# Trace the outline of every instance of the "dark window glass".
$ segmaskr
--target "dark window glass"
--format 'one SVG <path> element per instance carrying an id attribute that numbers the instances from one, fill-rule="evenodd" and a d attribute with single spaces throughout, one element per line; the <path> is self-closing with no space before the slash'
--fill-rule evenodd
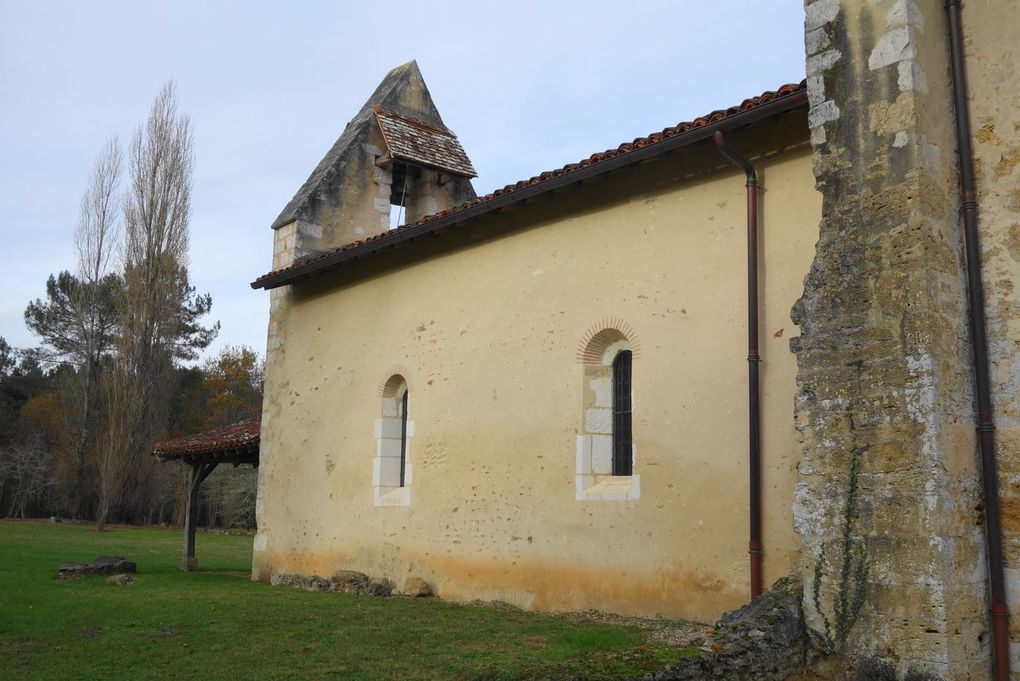
<path id="1" fill-rule="evenodd" d="M 633 474 L 631 385 L 632 377 L 632 352 L 624 350 L 617 354 L 612 365 L 613 431 L 613 462 L 612 475 L 628 476 Z"/>
<path id="2" fill-rule="evenodd" d="M 409 391 L 405 389 L 402 399 L 401 422 L 401 440 L 400 463 L 400 470 L 399 487 L 405 487 L 405 470 L 407 442 L 408 399 Z"/>

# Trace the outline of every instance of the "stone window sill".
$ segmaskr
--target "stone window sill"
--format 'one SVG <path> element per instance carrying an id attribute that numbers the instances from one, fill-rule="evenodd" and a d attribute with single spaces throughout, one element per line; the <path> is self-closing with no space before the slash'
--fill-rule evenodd
<path id="1" fill-rule="evenodd" d="M 635 500 L 640 498 L 640 476 L 636 474 L 629 476 L 595 475 L 576 475 L 576 500 L 581 501 L 593 500 L 602 501 L 625 500 Z"/>
<path id="2" fill-rule="evenodd" d="M 403 487 L 375 487 L 375 494 L 374 505 L 378 507 L 410 506 L 410 486 Z"/>

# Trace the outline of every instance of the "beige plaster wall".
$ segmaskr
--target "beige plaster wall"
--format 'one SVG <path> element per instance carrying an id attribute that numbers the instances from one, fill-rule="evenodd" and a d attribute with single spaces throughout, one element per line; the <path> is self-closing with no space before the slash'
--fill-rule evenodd
<path id="1" fill-rule="evenodd" d="M 462 247 L 416 260 L 398 253 L 387 271 L 371 264 L 275 293 L 264 411 L 254 578 L 290 571 L 327 576 L 337 569 L 354 569 L 401 583 L 410 574 L 423 576 L 448 599 L 497 599 L 541 610 L 597 608 L 616 612 L 709 619 L 747 600 L 746 334 L 745 211 L 743 174 L 723 164 L 714 149 L 704 146 L 478 224 L 470 229 L 489 236 Z M 812 258 L 820 216 L 820 198 L 814 187 L 803 115 L 760 134 L 773 140 L 761 167 L 764 239 L 762 344 L 766 581 L 797 571 L 799 540 L 792 527 L 791 507 L 798 457 L 792 415 L 795 365 L 787 340 L 798 333 L 788 316 Z M 641 476 L 640 499 L 579 502 L 575 497 L 575 439 L 583 431 L 584 369 L 578 349 L 594 330 L 608 324 L 632 329 L 635 472 Z M 373 502 L 373 463 L 384 382 L 398 372 L 408 381 L 413 432 L 408 458 L 414 469 L 409 505 L 378 507 Z M 735 146 L 747 150 L 751 141 L 734 136 Z"/>

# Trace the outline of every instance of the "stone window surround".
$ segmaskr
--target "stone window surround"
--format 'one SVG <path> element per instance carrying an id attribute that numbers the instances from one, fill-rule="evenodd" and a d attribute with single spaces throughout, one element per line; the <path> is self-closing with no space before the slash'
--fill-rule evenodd
<path id="1" fill-rule="evenodd" d="M 386 383 L 383 388 L 381 417 L 375 421 L 374 433 L 377 446 L 376 455 L 373 459 L 373 502 L 376 507 L 409 506 L 411 502 L 411 487 L 413 478 L 412 445 L 414 430 L 414 420 L 407 419 L 406 439 L 404 443 L 404 485 L 400 487 L 400 464 L 402 433 L 402 416 L 401 412 L 403 396 L 408 390 L 407 381 L 401 376 L 395 373 Z"/>
<path id="2" fill-rule="evenodd" d="M 577 436 L 576 457 L 576 501 L 586 501 L 635 500 L 640 498 L 640 475 L 636 473 L 629 476 L 612 476 L 612 363 L 619 351 L 634 350 L 621 332 L 608 329 L 598 335 L 615 332 L 619 339 L 609 344 L 602 353 L 599 363 L 586 362 L 584 366 L 584 420 L 582 433 Z M 633 469 L 637 470 L 636 446 L 632 443 Z"/>

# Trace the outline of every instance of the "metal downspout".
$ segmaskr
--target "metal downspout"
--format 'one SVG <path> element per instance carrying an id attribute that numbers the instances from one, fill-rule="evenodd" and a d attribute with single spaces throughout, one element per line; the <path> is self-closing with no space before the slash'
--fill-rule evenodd
<path id="1" fill-rule="evenodd" d="M 714 141 L 719 151 L 727 158 L 745 171 L 747 194 L 747 265 L 748 363 L 748 394 L 750 506 L 750 538 L 749 543 L 751 600 L 757 598 L 763 591 L 763 553 L 761 511 L 761 465 L 759 345 L 758 238 L 758 186 L 756 173 L 752 164 L 727 144 L 721 131 L 715 131 Z"/>
<path id="2" fill-rule="evenodd" d="M 985 513 L 985 527 L 991 622 L 993 637 L 993 667 L 995 681 L 1007 681 L 1010 677 L 1009 644 L 1009 628 L 1001 531 L 997 462 L 995 452 L 995 428 L 991 394 L 986 322 L 978 223 L 978 207 L 969 116 L 960 0 L 946 0 L 945 7 L 948 29 L 952 83 L 959 161 L 961 209 L 963 217 L 970 320 L 977 408 L 977 431 L 980 453 Z"/>

